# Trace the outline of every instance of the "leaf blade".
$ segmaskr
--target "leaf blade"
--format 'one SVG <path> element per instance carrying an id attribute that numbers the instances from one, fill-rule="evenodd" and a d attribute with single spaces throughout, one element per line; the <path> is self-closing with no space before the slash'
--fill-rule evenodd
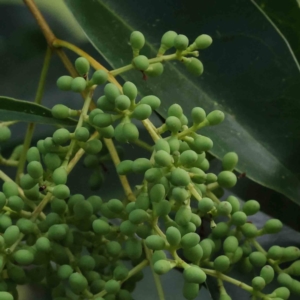
<path id="1" fill-rule="evenodd" d="M 18 121 L 31 122 L 43 124 L 52 124 L 59 125 L 72 126 L 76 125 L 77 121 L 73 119 L 69 118 L 64 120 L 60 120 L 53 117 L 50 109 L 32 102 L 21 100 L 3 96 L 0 96 L 0 121 L 10 121 L 14 120 Z"/>

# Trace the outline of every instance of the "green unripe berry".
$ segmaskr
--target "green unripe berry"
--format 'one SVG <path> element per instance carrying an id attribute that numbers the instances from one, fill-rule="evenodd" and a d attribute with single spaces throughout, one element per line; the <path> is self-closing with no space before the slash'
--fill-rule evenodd
<path id="1" fill-rule="evenodd" d="M 132 142 L 136 141 L 139 137 L 139 133 L 138 129 L 136 125 L 132 123 L 125 123 L 123 127 L 123 133 L 124 137 L 128 142 Z"/>
<path id="2" fill-rule="evenodd" d="M 136 233 L 137 228 L 136 224 L 133 224 L 130 220 L 126 220 L 121 223 L 120 228 L 121 233 L 125 234 L 123 235 L 131 236 Z"/>
<path id="3" fill-rule="evenodd" d="M 15 225 L 11 225 L 13 226 L 8 227 L 5 231 L 3 235 L 4 240 L 7 247 L 9 247 L 16 242 L 19 237 L 20 233 L 20 232 L 19 228 Z"/>
<path id="4" fill-rule="evenodd" d="M 114 103 L 116 98 L 121 94 L 118 88 L 115 84 L 111 83 L 109 83 L 105 85 L 104 89 L 104 93 L 106 97 L 109 102 Z"/>
<path id="5" fill-rule="evenodd" d="M 95 260 L 92 256 L 88 255 L 84 255 L 80 257 L 78 263 L 79 268 L 83 271 L 91 271 L 95 268 L 96 264 Z"/>
<path id="6" fill-rule="evenodd" d="M 283 248 L 283 252 L 281 260 L 283 262 L 288 261 L 292 261 L 298 259 L 300 256 L 300 252 L 299 248 L 292 246 L 288 246 L 290 247 Z"/>
<path id="7" fill-rule="evenodd" d="M 34 256 L 31 251 L 29 251 L 25 249 L 21 249 L 16 251 L 13 256 L 15 261 L 19 264 L 22 265 L 29 265 L 33 262 L 34 258 Z"/>
<path id="8" fill-rule="evenodd" d="M 150 117 L 151 113 L 152 113 L 152 109 L 150 105 L 141 103 L 140 104 L 136 106 L 133 112 L 132 117 L 138 120 L 144 120 Z"/>
<path id="9" fill-rule="evenodd" d="M 189 167 L 193 166 L 198 159 L 198 156 L 196 152 L 192 150 L 184 150 L 180 155 L 180 162 L 185 166 Z"/>
<path id="10" fill-rule="evenodd" d="M 228 257 L 224 255 L 219 255 L 214 261 L 214 268 L 215 270 L 220 272 L 224 272 L 228 269 L 230 265 L 230 261 Z"/>
<path id="11" fill-rule="evenodd" d="M 254 251 L 249 255 L 249 259 L 252 265 L 256 267 L 262 267 L 266 264 L 267 260 L 266 256 L 262 253 L 258 251 Z"/>
<path id="12" fill-rule="evenodd" d="M 179 245 L 181 240 L 181 236 L 180 232 L 176 227 L 172 226 L 171 226 L 167 228 L 166 232 L 166 236 L 167 240 L 171 246 L 177 246 Z"/>
<path id="13" fill-rule="evenodd" d="M 38 238 L 35 245 L 38 251 L 47 252 L 49 252 L 51 249 L 51 244 L 48 238 L 44 237 L 39 237 L 41 238 Z"/>
<path id="14" fill-rule="evenodd" d="M 247 221 L 247 216 L 244 212 L 238 211 L 233 214 L 232 213 L 231 223 L 236 226 L 240 226 L 244 225 Z"/>
<path id="15" fill-rule="evenodd" d="M 180 34 L 176 36 L 174 40 L 174 46 L 176 49 L 181 51 L 186 50 L 187 46 L 188 47 L 189 42 L 188 38 L 184 35 Z"/>
<path id="16" fill-rule="evenodd" d="M 49 170 L 53 171 L 59 167 L 61 166 L 61 159 L 57 154 L 53 153 L 47 153 L 43 158 L 44 162 L 46 166 Z"/>
<path id="17" fill-rule="evenodd" d="M 114 275 L 114 279 L 119 280 L 123 280 L 127 278 L 129 271 L 126 266 L 122 265 L 118 265 L 114 270 L 113 273 Z"/>
<path id="18" fill-rule="evenodd" d="M 162 167 L 166 167 L 170 166 L 173 162 L 173 159 L 171 155 L 167 152 L 163 150 L 159 150 L 155 153 L 154 157 L 155 163 Z"/>
<path id="19" fill-rule="evenodd" d="M 278 260 L 282 258 L 283 254 L 283 250 L 284 250 L 282 247 L 275 245 L 271 247 L 270 247 L 267 254 L 268 256 L 268 258 L 270 258 L 274 260 Z"/>
<path id="20" fill-rule="evenodd" d="M 107 205 L 109 209 L 110 210 L 114 213 L 118 214 L 120 213 L 124 210 L 124 206 L 123 204 L 120 200 L 116 199 L 110 199 L 107 204 Z"/>
<path id="21" fill-rule="evenodd" d="M 192 212 L 190 207 L 186 206 L 181 206 L 178 210 L 175 216 L 175 220 L 178 225 L 183 226 L 187 226 L 190 221 L 192 216 Z"/>
<path id="22" fill-rule="evenodd" d="M 231 204 L 232 209 L 231 213 L 233 214 L 238 211 L 240 210 L 240 204 L 239 200 L 235 197 L 234 196 L 230 196 L 225 200 Z"/>
<path id="23" fill-rule="evenodd" d="M 261 276 L 257 276 L 253 278 L 252 281 L 252 287 L 256 290 L 261 290 L 265 287 L 266 283 L 264 279 L 265 278 L 259 277 Z"/>
<path id="24" fill-rule="evenodd" d="M 229 171 L 223 171 L 219 173 L 218 178 L 218 183 L 221 187 L 226 188 L 230 188 L 236 185 L 237 179 L 235 174 Z"/>
<path id="25" fill-rule="evenodd" d="M 168 112 L 168 116 L 174 116 L 178 118 L 180 118 L 182 116 L 183 112 L 182 108 L 179 104 L 175 103 L 176 104 L 173 104 L 169 107 Z"/>
<path id="26" fill-rule="evenodd" d="M 90 202 L 86 201 L 80 201 L 75 204 L 73 208 L 74 213 L 74 217 L 78 220 L 85 220 L 91 217 L 93 213 L 93 207 Z"/>
<path id="27" fill-rule="evenodd" d="M 10 196 L 8 199 L 7 206 L 13 210 L 17 212 L 20 212 L 24 207 L 24 201 L 18 196 Z"/>
<path id="28" fill-rule="evenodd" d="M 232 207 L 231 204 L 225 201 L 223 201 L 219 203 L 217 207 L 218 215 L 221 215 L 226 216 L 230 215 L 231 211 L 232 211 Z"/>
<path id="29" fill-rule="evenodd" d="M 82 292 L 88 287 L 88 283 L 86 278 L 81 274 L 77 273 L 74 273 L 70 275 L 69 280 L 69 284 L 71 289 L 74 293 L 78 294 Z"/>
<path id="30" fill-rule="evenodd" d="M 53 141 L 55 144 L 60 145 L 64 144 L 68 141 L 70 140 L 70 133 L 67 129 L 63 128 L 59 128 L 61 129 L 56 130 L 53 135 Z"/>
<path id="31" fill-rule="evenodd" d="M 139 55 L 135 57 L 132 62 L 133 66 L 137 69 L 142 71 L 146 71 L 148 69 L 149 65 L 149 61 L 147 57 L 143 55 Z"/>
<path id="32" fill-rule="evenodd" d="M 250 200 L 246 201 L 243 207 L 243 210 L 245 214 L 249 216 L 249 215 L 253 215 L 257 213 L 260 209 L 260 203 L 255 200 Z"/>
<path id="33" fill-rule="evenodd" d="M 0 228 L 1 232 L 3 232 L 9 227 L 12 225 L 12 221 L 10 217 L 4 214 L 1 214 L 0 217 Z"/>
<path id="34" fill-rule="evenodd" d="M 194 138 L 193 146 L 193 150 L 200 154 L 204 151 L 208 151 L 212 149 L 213 145 L 213 141 L 209 138 L 204 136 L 199 136 L 199 135 Z"/>
<path id="35" fill-rule="evenodd" d="M 150 199 L 148 193 L 141 192 L 143 193 L 140 193 L 138 197 L 137 196 L 135 204 L 136 208 L 137 208 L 145 210 L 149 209 L 150 205 Z"/>
<path id="36" fill-rule="evenodd" d="M 71 88 L 71 84 L 73 80 L 74 79 L 70 76 L 62 76 L 60 77 L 59 77 L 56 83 L 58 88 L 63 91 L 69 91 Z"/>
<path id="37" fill-rule="evenodd" d="M 204 260 L 210 257 L 212 253 L 213 249 L 215 246 L 212 240 L 207 238 L 208 239 L 201 240 L 200 243 L 199 243 L 203 251 L 202 261 L 203 260 Z"/>
<path id="38" fill-rule="evenodd" d="M 69 197 L 70 195 L 70 191 L 68 187 L 69 186 L 67 186 L 63 184 L 60 184 L 56 186 L 53 189 L 53 195 L 58 198 L 60 199 L 64 199 Z"/>
<path id="39" fill-rule="evenodd" d="M 94 220 L 92 224 L 92 227 L 95 233 L 98 234 L 104 235 L 109 233 L 110 232 L 110 228 L 109 224 L 106 221 L 99 219 L 95 220 Z"/>
<path id="40" fill-rule="evenodd" d="M 106 244 L 106 247 L 108 254 L 114 257 L 118 256 L 120 253 L 122 248 L 120 244 L 116 241 L 111 241 Z"/>
<path id="41" fill-rule="evenodd" d="M 112 124 L 113 123 L 113 119 L 111 114 L 101 113 L 99 113 L 94 116 L 92 120 L 93 125 L 94 125 L 101 128 L 104 127 L 106 127 Z"/>
<path id="42" fill-rule="evenodd" d="M 18 196 L 19 192 L 18 191 L 18 187 L 16 183 L 12 181 L 8 182 L 4 182 L 2 186 L 2 190 L 3 192 L 7 198 L 11 196 Z"/>
<path id="43" fill-rule="evenodd" d="M 250 223 L 246 223 L 240 227 L 242 232 L 245 237 L 249 238 L 253 238 L 257 235 L 258 231 L 255 225 Z"/>
<path id="44" fill-rule="evenodd" d="M 222 166 L 224 170 L 232 171 L 234 169 L 238 162 L 238 157 L 236 153 L 234 152 L 229 152 L 223 157 L 222 162 Z"/>
<path id="45" fill-rule="evenodd" d="M 172 31 L 168 31 L 162 36 L 160 50 L 159 49 L 159 54 L 164 54 L 164 52 L 170 48 L 172 48 L 174 45 L 175 38 L 176 38 L 178 34 L 176 32 Z"/>
<path id="46" fill-rule="evenodd" d="M 206 117 L 208 121 L 210 126 L 218 125 L 219 124 L 224 121 L 225 116 L 223 112 L 219 110 L 215 110 L 213 111 L 206 116 L 208 117 Z"/>
<path id="47" fill-rule="evenodd" d="M 212 43 L 212 39 L 209 35 L 203 34 L 199 36 L 198 36 L 195 41 L 194 43 L 196 44 L 196 49 L 202 49 L 200 50 L 208 48 Z"/>
<path id="48" fill-rule="evenodd" d="M 263 228 L 263 231 L 268 234 L 275 234 L 281 231 L 283 225 L 281 221 L 277 219 L 269 219 L 265 224 Z"/>
<path id="49" fill-rule="evenodd" d="M 165 188 L 163 184 L 155 184 L 151 189 L 149 195 L 151 201 L 157 203 L 161 201 L 165 198 L 166 193 Z"/>
<path id="50" fill-rule="evenodd" d="M 110 139 L 114 137 L 115 131 L 113 126 L 111 125 L 109 125 L 109 126 L 101 128 L 99 128 L 97 129 L 100 134 L 100 136 L 102 136 L 104 138 Z M 120 156 L 120 153 L 119 154 Z"/>
<path id="51" fill-rule="evenodd" d="M 5 126 L 0 126 L 0 142 L 5 142 L 10 139 L 11 135 L 11 131 L 9 127 Z"/>
<path id="52" fill-rule="evenodd" d="M 220 239 L 218 238 L 223 238 L 227 236 L 229 231 L 229 225 L 227 223 L 223 222 L 219 222 L 216 227 L 212 229 L 212 232 L 213 238 Z"/>
<path id="53" fill-rule="evenodd" d="M 23 218 L 22 218 L 18 220 L 16 224 L 19 228 L 22 233 L 26 235 L 27 234 L 29 234 L 33 232 L 34 230 L 34 224 L 31 220 Z"/>
<path id="54" fill-rule="evenodd" d="M 6 204 L 7 200 L 6 202 L 6 197 L 4 193 L 2 192 L 0 192 L 0 207 L 1 211 L 2 209 Z"/>
<path id="55" fill-rule="evenodd" d="M 94 72 L 91 79 L 92 83 L 97 85 L 101 85 L 105 83 L 107 81 L 108 77 L 108 73 L 106 71 L 102 70 L 98 70 Z"/>
<path id="56" fill-rule="evenodd" d="M 54 198 L 51 202 L 51 210 L 55 213 L 60 214 L 58 215 L 63 215 L 65 213 L 67 206 L 66 202 L 63 200 L 56 198 Z"/>
<path id="57" fill-rule="evenodd" d="M 69 265 L 61 265 L 58 269 L 57 273 L 58 277 L 62 280 L 68 279 L 71 275 L 73 272 L 73 270 L 71 266 Z"/>
<path id="58" fill-rule="evenodd" d="M 196 283 L 200 284 L 206 281 L 207 276 L 206 275 L 201 269 L 200 267 L 196 266 L 191 266 L 184 269 L 183 276 L 186 281 L 190 283 Z"/>
<path id="59" fill-rule="evenodd" d="M 191 219 L 190 222 L 191 222 L 197 227 L 201 226 L 202 222 L 201 217 L 200 219 L 199 215 L 192 213 Z"/>
<path id="60" fill-rule="evenodd" d="M 204 71 L 204 67 L 201 61 L 198 59 L 194 57 L 189 57 L 191 58 L 184 58 L 183 61 L 187 69 L 192 75 L 197 76 L 201 76 Z"/>
<path id="61" fill-rule="evenodd" d="M 146 104 L 148 105 L 153 109 L 151 110 L 155 110 L 159 108 L 161 103 L 161 100 L 157 97 L 153 95 L 149 95 L 144 97 L 140 100 L 141 101 L 138 103 L 142 104 Z"/>
<path id="62" fill-rule="evenodd" d="M 91 154 L 96 154 L 100 152 L 103 146 L 101 141 L 97 139 L 95 139 L 86 142 L 83 148 L 84 149 L 86 153 Z"/>
<path id="63" fill-rule="evenodd" d="M 132 102 L 137 96 L 137 90 L 136 86 L 132 82 L 128 81 L 126 82 L 125 83 L 122 88 L 123 92 L 124 95 L 127 96 Z"/>
<path id="64" fill-rule="evenodd" d="M 167 117 L 167 118 L 165 122 L 166 127 L 172 132 L 177 132 L 181 129 L 182 125 L 180 119 L 174 116 L 171 116 Z"/>
<path id="65" fill-rule="evenodd" d="M 120 175 L 126 175 L 131 172 L 132 172 L 133 161 L 131 160 L 126 160 L 122 161 L 118 164 L 116 170 L 117 168 L 117 173 Z"/>
<path id="66" fill-rule="evenodd" d="M 196 107 L 192 109 L 191 114 L 192 119 L 194 124 L 198 124 L 202 123 L 205 119 L 206 117 L 206 113 L 203 108 L 198 107 Z"/>
<path id="67" fill-rule="evenodd" d="M 133 50 L 141 50 L 143 47 L 145 43 L 145 38 L 143 34 L 139 31 L 133 31 L 130 36 L 130 43 Z"/>
<path id="68" fill-rule="evenodd" d="M 84 91 L 86 89 L 87 83 L 85 79 L 81 77 L 77 77 L 73 79 L 71 85 L 71 89 L 73 92 L 80 93 Z"/>
<path id="69" fill-rule="evenodd" d="M 153 182 L 159 179 L 163 176 L 162 170 L 159 168 L 150 168 L 152 169 L 148 169 L 145 173 L 145 180 L 147 180 L 147 181 L 152 183 Z"/>
<path id="70" fill-rule="evenodd" d="M 280 273 L 277 278 L 278 283 L 283 286 L 288 288 L 289 290 L 290 288 L 293 283 L 293 278 L 289 275 L 285 273 Z"/>
<path id="71" fill-rule="evenodd" d="M 40 161 L 40 153 L 37 147 L 30 147 L 27 152 L 26 154 L 26 158 L 28 162 L 35 161 Z"/>
<path id="72" fill-rule="evenodd" d="M 170 180 L 173 185 L 178 186 L 187 186 L 190 182 L 191 180 L 189 174 L 184 170 L 180 168 L 176 168 L 175 170 L 171 171 L 171 176 Z"/>
<path id="73" fill-rule="evenodd" d="M 125 244 L 125 252 L 131 260 L 138 259 L 141 257 L 143 250 L 141 242 L 139 240 L 131 238 L 132 239 L 128 239 Z"/>
<path id="74" fill-rule="evenodd" d="M 196 283 L 194 283 L 184 282 L 183 291 L 183 297 L 186 299 L 191 300 L 196 298 L 199 292 L 199 285 Z"/>
<path id="75" fill-rule="evenodd" d="M 149 249 L 156 250 L 161 250 L 165 248 L 165 240 L 161 237 L 156 235 L 152 235 L 148 237 L 147 237 L 145 241 L 146 244 Z"/>
<path id="76" fill-rule="evenodd" d="M 234 236 L 229 236 L 224 240 L 223 245 L 223 247 L 224 253 L 234 253 L 238 247 L 239 243 L 238 239 Z"/>
<path id="77" fill-rule="evenodd" d="M 200 241 L 200 236 L 196 233 L 187 233 L 182 237 L 181 242 L 180 242 L 183 249 L 188 249 L 193 247 L 197 245 Z"/>
<path id="78" fill-rule="evenodd" d="M 136 209 L 131 212 L 130 211 L 129 218 L 130 222 L 132 222 L 134 224 L 139 224 L 143 222 L 148 221 L 150 217 L 147 212 L 141 209 Z"/>
<path id="79" fill-rule="evenodd" d="M 193 263 L 198 264 L 203 255 L 203 251 L 202 247 L 198 244 L 197 245 L 193 247 L 188 249 L 184 249 L 183 253 L 185 258 L 189 260 Z"/>
<path id="80" fill-rule="evenodd" d="M 166 260 L 159 260 L 155 262 L 153 267 L 156 274 L 157 273 L 158 275 L 162 275 L 168 272 L 172 269 L 172 266 L 170 262 Z"/>
<path id="81" fill-rule="evenodd" d="M 66 228 L 63 225 L 59 224 L 55 224 L 50 227 L 48 231 L 48 238 L 51 240 L 59 241 L 63 240 L 66 236 L 67 232 Z"/>
<path id="82" fill-rule="evenodd" d="M 43 174 L 43 168 L 40 162 L 36 161 L 31 161 L 27 166 L 27 171 L 30 176 L 35 179 L 36 179 L 40 178 Z"/>
<path id="83" fill-rule="evenodd" d="M 156 216 L 162 217 L 168 215 L 170 213 L 171 209 L 171 205 L 169 201 L 167 200 L 161 200 L 160 202 L 153 204 L 153 212 L 154 212 Z"/>
<path id="84" fill-rule="evenodd" d="M 14 300 L 14 299 L 11 293 L 3 291 L 1 291 L 0 294 L 0 299 L 3 300 Z"/>
<path id="85" fill-rule="evenodd" d="M 69 117 L 70 115 L 70 108 L 67 107 L 67 106 L 60 104 L 56 104 L 58 105 L 53 106 L 51 110 L 52 116 L 58 119 L 65 119 Z"/>
<path id="86" fill-rule="evenodd" d="M 260 274 L 260 276 L 264 279 L 266 284 L 269 284 L 274 278 L 274 270 L 270 265 L 266 265 L 261 269 Z"/>
<path id="87" fill-rule="evenodd" d="M 172 189 L 172 198 L 180 203 L 181 203 L 186 200 L 189 196 L 189 195 L 188 191 L 184 188 L 178 187 L 176 187 Z"/>
<path id="88" fill-rule="evenodd" d="M 107 293 L 112 294 L 116 294 L 120 290 L 120 286 L 119 282 L 115 281 L 117 280 L 111 279 L 105 283 L 105 287 L 104 287 Z"/>
<path id="89" fill-rule="evenodd" d="M 162 63 L 158 62 L 159 63 L 150 64 L 149 68 L 145 71 L 146 75 L 150 76 L 151 77 L 155 77 L 160 76 L 163 72 L 164 71 L 164 67 Z"/>
<path id="90" fill-rule="evenodd" d="M 97 101 L 97 109 L 100 109 L 106 111 L 113 111 L 115 110 L 115 106 L 114 102 L 112 102 L 108 101 L 107 97 L 104 95 L 100 97 L 99 97 Z M 91 113 L 90 114 L 91 116 Z"/>
<path id="91" fill-rule="evenodd" d="M 129 108 L 131 104 L 130 98 L 125 95 L 121 95 L 116 98 L 115 103 L 116 108 L 122 111 L 123 111 Z"/>
<path id="92" fill-rule="evenodd" d="M 276 296 L 277 297 L 281 298 L 285 300 L 287 300 L 289 298 L 290 294 L 290 292 L 288 288 L 284 287 L 280 287 L 276 289 L 275 289 L 272 294 L 274 293 Z"/>
<path id="93" fill-rule="evenodd" d="M 202 198 L 198 203 L 198 208 L 201 213 L 205 214 L 212 210 L 214 206 L 214 202 L 209 198 L 205 197 L 206 198 Z"/>
<path id="94" fill-rule="evenodd" d="M 155 147 L 154 145 L 156 151 L 160 151 L 160 150 L 164 151 L 168 153 L 170 153 L 170 148 L 169 144 L 166 140 L 162 139 L 158 139 L 155 143 Z"/>
<path id="95" fill-rule="evenodd" d="M 85 73 L 89 73 L 88 72 L 90 68 L 90 65 L 87 59 L 83 57 L 80 57 L 75 60 L 75 67 L 80 76 L 87 74 Z"/>
<path id="96" fill-rule="evenodd" d="M 67 169 L 63 167 L 59 167 L 53 171 L 52 178 L 55 184 L 58 185 L 62 184 L 65 185 L 67 181 L 68 174 L 66 170 Z"/>

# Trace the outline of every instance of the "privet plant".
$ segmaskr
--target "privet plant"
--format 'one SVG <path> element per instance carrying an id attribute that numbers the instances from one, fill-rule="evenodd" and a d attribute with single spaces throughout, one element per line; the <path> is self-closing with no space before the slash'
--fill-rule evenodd
<path id="1" fill-rule="evenodd" d="M 298 248 L 273 246 L 265 251 L 255 239 L 266 234 L 277 234 L 282 228 L 282 223 L 276 219 L 268 220 L 262 228 L 258 228 L 247 219 L 260 210 L 260 204 L 255 200 L 249 200 L 242 206 L 236 197 L 230 196 L 221 202 L 217 196 L 222 188 L 229 189 L 237 183 L 237 178 L 233 171 L 239 159 L 235 152 L 226 153 L 222 161 L 223 170 L 218 174 L 208 172 L 210 165 L 205 153 L 213 148 L 213 140 L 201 134 L 201 128 L 219 125 L 224 119 L 224 114 L 218 110 L 207 113 L 200 107 L 195 107 L 189 112 L 183 112 L 183 108 L 175 103 L 168 108 L 168 116 L 163 125 L 157 128 L 150 122 L 149 117 L 162 103 L 156 95 L 146 95 L 138 101 L 138 86 L 128 80 L 121 87 L 114 78 L 118 74 L 134 69 L 149 77 L 162 75 L 164 67 L 162 63 L 172 60 L 180 61 L 192 75 L 200 76 L 204 68 L 198 57 L 200 51 L 210 46 L 212 42 L 211 36 L 201 34 L 191 44 L 185 35 L 170 30 L 162 36 L 161 45 L 155 58 L 149 58 L 139 53 L 146 42 L 142 32 L 134 31 L 130 36 L 133 58 L 129 65 L 109 72 L 97 63 L 93 71 L 89 68 L 96 63 L 90 56 L 75 46 L 57 39 L 52 42 L 54 47 L 64 46 L 81 55 L 75 61 L 76 76 L 63 75 L 56 81 L 59 90 L 85 94 L 82 110 L 76 110 L 61 104 L 55 104 L 51 111 L 54 118 L 61 119 L 76 118 L 78 123 L 74 130 L 60 128 L 36 143 L 30 145 L 30 135 L 26 134 L 24 144 L 15 148 L 9 158 L 1 157 L 1 163 L 18 167 L 16 181 L 11 180 L 4 172 L 0 171 L 0 177 L 4 181 L 0 195 L 0 265 L 1 271 L 0 300 L 18 300 L 16 286 L 36 282 L 42 283 L 52 290 L 52 297 L 56 300 L 78 299 L 113 300 L 129 300 L 137 284 L 143 277 L 143 269 L 150 265 L 156 283 L 159 300 L 165 297 L 158 277 L 175 268 L 182 268 L 183 275 L 182 299 L 195 299 L 209 275 L 217 279 L 220 292 L 220 300 L 231 300 L 222 282 L 229 282 L 249 292 L 253 299 L 275 300 L 288 299 L 291 292 L 300 295 L 300 282 L 293 277 L 300 276 L 300 252 Z M 125 193 L 123 199 L 107 199 L 101 195 L 101 185 L 103 178 L 99 164 L 108 160 L 113 160 Z M 68 175 L 82 158 L 85 166 L 91 169 L 89 187 L 94 191 L 94 195 L 86 198 L 84 194 L 73 194 L 68 185 Z M 120 143 L 134 143 L 149 150 L 149 157 L 138 157 L 134 160 L 119 160 L 120 148 L 114 146 L 114 141 Z M 247 273 L 255 269 L 256 275 L 249 286 L 228 276 L 233 267 Z M 143 123 L 153 140 L 152 146 L 139 139 L 139 131 L 135 121 Z M 2 144 L 11 137 L 10 121 L 0 123 L 0 140 Z M 205 218 L 211 225 L 211 234 L 202 240 L 197 232 Z M 139 174 L 141 182 L 132 192 L 126 176 L 131 173 Z M 93 94 L 96 88 L 104 85 L 104 93 L 93 107 Z M 264 293 L 264 287 L 274 280 L 279 286 L 270 294 Z M 290 262 L 290 266 L 282 270 L 280 264 Z M 174 54 L 164 54 L 168 49 L 175 49 Z M 131 261 L 131 267 L 125 266 L 124 261 Z M 221 215 L 224 221 L 218 221 Z"/>

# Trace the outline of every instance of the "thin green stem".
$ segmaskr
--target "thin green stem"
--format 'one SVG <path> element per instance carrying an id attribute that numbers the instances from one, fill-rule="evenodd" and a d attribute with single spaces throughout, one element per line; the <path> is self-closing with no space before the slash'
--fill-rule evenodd
<path id="1" fill-rule="evenodd" d="M 164 62 L 166 61 L 178 59 L 177 55 L 176 54 L 172 54 L 170 55 L 166 55 L 158 57 L 153 58 L 148 60 L 150 65 L 151 64 L 160 62 Z M 129 65 L 124 66 L 120 68 L 110 71 L 110 74 L 114 76 L 116 76 L 120 74 L 135 68 L 133 64 L 129 64 Z"/>
<path id="2" fill-rule="evenodd" d="M 152 255 L 151 251 L 149 250 L 144 241 L 143 242 L 143 243 L 147 260 L 148 260 L 151 270 L 155 283 L 159 299 L 162 300 L 166 299 L 165 298 L 164 293 L 160 279 L 158 274 L 155 273 L 151 259 Z"/>
<path id="3" fill-rule="evenodd" d="M 0 164 L 13 167 L 17 167 L 19 163 L 19 161 L 7 159 L 3 158 L 0 154 Z"/>
<path id="4" fill-rule="evenodd" d="M 267 256 L 267 252 L 263 248 L 255 239 L 252 239 L 251 242 L 256 249 L 262 253 Z M 267 259 L 269 263 L 274 269 L 277 273 L 282 273 L 283 271 L 277 264 L 274 260 L 270 259 Z"/>
<path id="5" fill-rule="evenodd" d="M 18 166 L 16 174 L 16 178 L 15 180 L 18 185 L 20 181 L 20 177 L 23 172 L 26 160 L 26 154 L 28 149 L 29 149 L 33 135 L 35 127 L 35 123 L 29 123 L 27 129 L 24 140 L 23 149 L 23 150 L 20 157 Z M 37 90 L 34 103 L 40 104 L 43 96 L 46 79 L 50 63 L 52 53 L 50 48 L 48 46 L 47 49 L 46 54 L 45 56 L 43 65 Z"/>
<path id="6" fill-rule="evenodd" d="M 133 143 L 142 148 L 150 152 L 151 152 L 153 151 L 153 147 L 147 143 L 139 139 L 138 139 L 133 142 Z"/>
<path id="7" fill-rule="evenodd" d="M 220 200 L 216 197 L 214 193 L 210 191 L 207 191 L 206 195 L 208 195 L 206 196 L 212 199 L 210 200 L 212 200 L 216 203 L 218 203 L 216 204 L 220 203 Z"/>
<path id="8" fill-rule="evenodd" d="M 146 267 L 149 263 L 147 259 L 145 259 L 140 263 L 129 271 L 127 278 L 118 282 L 121 284 L 137 273 L 139 272 Z M 106 295 L 108 293 L 105 290 L 101 292 L 93 296 L 95 300 L 97 297 L 102 297 Z"/>
<path id="9" fill-rule="evenodd" d="M 87 97 L 85 98 L 83 106 L 81 112 L 75 131 L 82 126 L 84 119 L 84 117 L 87 113 L 89 109 L 93 94 L 96 86 L 92 86 L 88 91 Z M 73 139 L 70 144 L 69 149 L 66 155 L 63 163 L 62 166 L 67 166 L 71 157 L 75 146 L 77 142 L 75 139 Z"/>
<path id="10" fill-rule="evenodd" d="M 4 126 L 2 127 L 6 126 L 7 126 L 7 127 L 17 123 L 21 121 L 8 121 L 6 122 L 0 122 L 0 126 Z"/>

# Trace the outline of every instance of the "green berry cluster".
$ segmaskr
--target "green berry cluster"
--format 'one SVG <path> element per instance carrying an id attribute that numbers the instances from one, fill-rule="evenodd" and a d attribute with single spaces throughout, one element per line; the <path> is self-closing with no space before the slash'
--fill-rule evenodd
<path id="1" fill-rule="evenodd" d="M 236 197 L 230 196 L 221 202 L 217 196 L 224 190 L 234 187 L 238 181 L 234 171 L 239 159 L 235 152 L 226 153 L 222 160 L 222 170 L 217 175 L 209 171 L 210 165 L 207 154 L 213 147 L 213 140 L 200 133 L 202 128 L 221 124 L 226 116 L 219 109 L 208 113 L 201 107 L 196 107 L 186 113 L 178 103 L 169 106 L 164 124 L 157 128 L 149 121 L 152 112 L 160 107 L 161 101 L 156 95 L 147 95 L 139 99 L 137 85 L 128 81 L 119 87 L 110 77 L 134 68 L 150 76 L 160 75 L 163 71 L 163 62 L 169 58 L 180 60 L 193 75 L 202 75 L 203 67 L 201 60 L 187 55 L 198 56 L 198 51 L 210 46 L 213 40 L 207 35 L 201 35 L 191 44 L 186 36 L 170 30 L 163 35 L 157 57 L 151 60 L 139 53 L 145 44 L 145 38 L 141 32 L 135 31 L 129 36 L 134 58 L 130 65 L 113 71 L 96 70 L 89 80 L 90 64 L 86 58 L 80 57 L 74 62 L 79 77 L 62 76 L 57 81 L 58 89 L 86 94 L 82 110 L 74 110 L 62 104 L 56 104 L 52 109 L 53 118 L 78 117 L 78 124 L 72 132 L 65 128 L 56 129 L 52 134 L 26 150 L 26 167 L 17 184 L 5 178 L 0 195 L 0 270 L 4 270 L 0 279 L 0 299 L 9 300 L 18 299 L 17 284 L 42 283 L 51 288 L 53 300 L 81 299 L 110 300 L 130 300 L 137 283 L 143 279 L 143 270 L 149 263 L 157 275 L 163 275 L 175 268 L 182 268 L 184 282 L 182 295 L 184 299 L 195 299 L 208 276 L 219 278 L 220 299 L 231 299 L 223 286 L 222 281 L 237 282 L 228 276 L 234 268 L 246 273 L 255 270 L 251 285 L 237 283 L 257 299 L 288 299 L 290 292 L 300 296 L 300 281 L 294 278 L 300 275 L 300 250 L 295 247 L 283 247 L 276 245 L 265 251 L 255 239 L 265 234 L 277 234 L 282 228 L 281 220 L 269 219 L 262 228 L 258 228 L 248 219 L 260 211 L 260 202 L 250 199 L 242 205 Z M 123 198 L 106 199 L 98 192 L 88 197 L 82 194 L 72 194 L 68 186 L 68 176 L 82 156 L 84 165 L 91 173 L 88 184 L 92 191 L 98 191 L 105 179 L 101 165 L 109 161 L 114 162 L 126 194 Z M 144 125 L 153 139 L 152 145 L 148 145 L 149 156 L 128 160 L 121 146 L 113 147 L 114 143 L 140 143 L 138 121 Z M 132 192 L 124 177 L 139 174 L 142 182 Z M 96 108 L 88 111 L 97 86 L 105 84 L 103 94 L 96 101 Z M 198 233 L 205 220 L 210 221 L 211 233 L 202 239 Z M 6 141 L 11 135 L 8 126 L 0 126 L 0 142 Z M 264 289 L 277 276 L 278 288 L 268 295 L 264 293 Z M 16 162 L 24 148 L 18 146 L 10 156 Z M 164 56 L 165 52 L 173 47 L 177 50 L 174 55 Z M 289 266 L 282 270 L 279 265 L 289 262 Z M 124 265 L 125 259 L 131 263 L 130 267 Z M 47 213 L 42 212 L 48 204 L 49 208 Z"/>

